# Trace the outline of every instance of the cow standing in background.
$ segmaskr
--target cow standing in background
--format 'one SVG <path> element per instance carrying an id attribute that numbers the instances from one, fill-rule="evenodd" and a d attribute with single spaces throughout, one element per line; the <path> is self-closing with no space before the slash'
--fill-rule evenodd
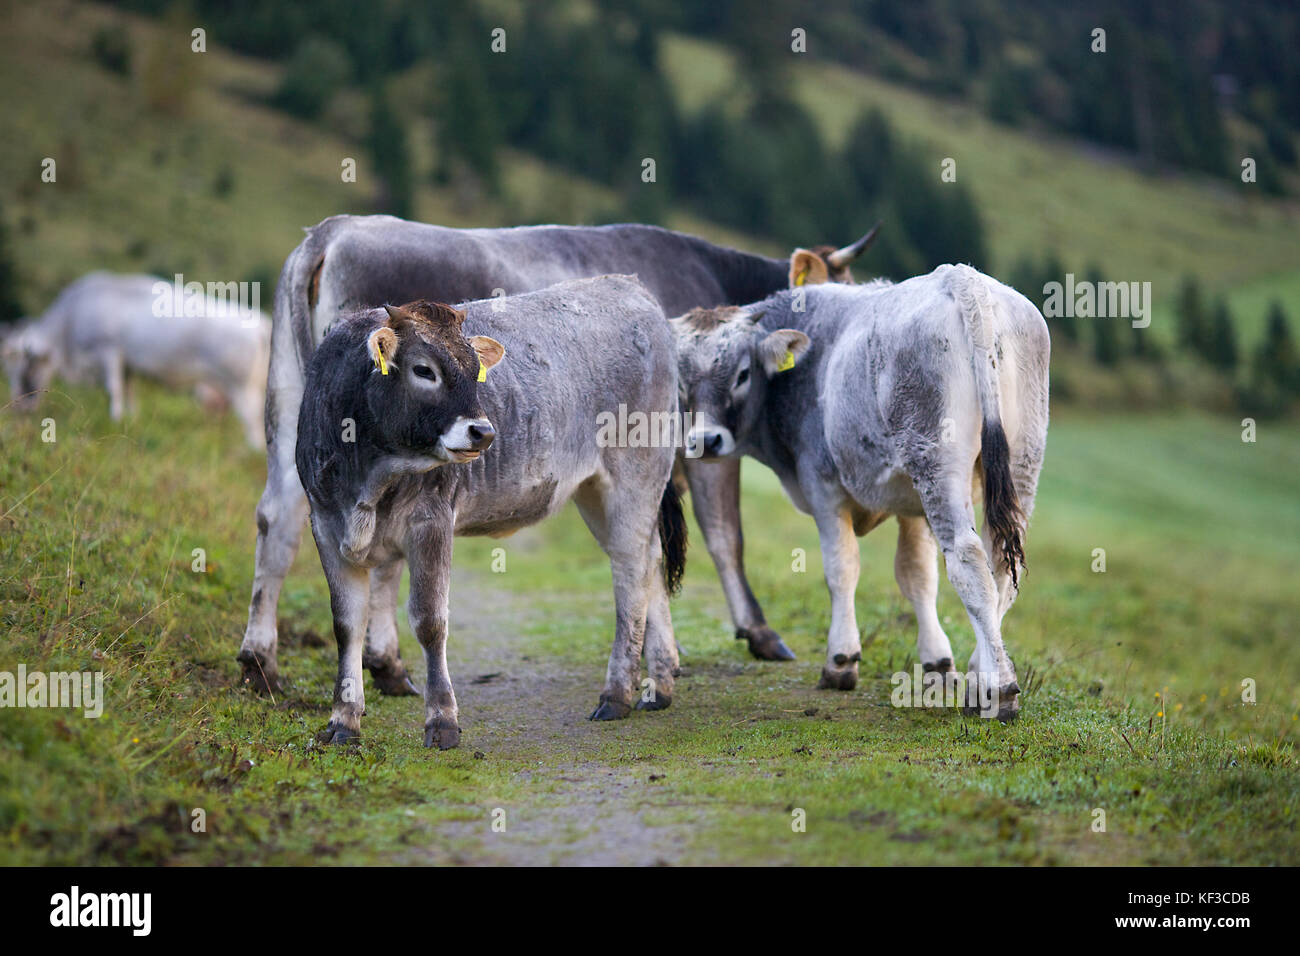
<path id="1" fill-rule="evenodd" d="M 774 469 L 796 508 L 815 517 L 831 604 L 831 623 L 820 687 L 847 690 L 856 686 L 861 649 L 853 602 L 860 569 L 857 535 L 863 535 L 893 514 L 900 517 L 896 580 L 917 611 L 919 656 L 926 671 L 952 672 L 953 652 L 936 614 L 937 582 L 935 538 L 943 551 L 947 572 L 972 621 L 977 643 L 968 666 L 968 701 L 987 715 L 1010 720 L 1019 710 L 1019 686 L 1002 640 L 1001 623 L 1016 595 L 1024 555 L 1022 543 L 1043 460 L 1048 422 L 1049 333 L 1041 314 L 1026 297 L 967 266 L 941 266 L 932 273 L 897 284 L 821 285 L 785 292 L 744 308 L 697 310 L 675 321 L 685 409 L 695 415 L 689 442 L 711 456 L 751 455 Z M 973 499 L 982 485 L 985 519 L 982 535 L 976 532 Z"/>
<path id="2" fill-rule="evenodd" d="M 208 296 L 186 308 L 174 309 L 172 284 L 153 276 L 94 272 L 67 285 L 44 314 L 21 325 L 4 340 L 3 353 L 15 407 L 33 409 L 56 374 L 72 381 L 98 381 L 108 390 L 111 419 L 121 421 L 128 404 L 129 376 L 139 374 L 175 387 L 191 387 L 207 402 L 217 395 L 230 405 L 240 419 L 250 447 L 264 448 L 263 410 L 270 345 L 270 320 L 259 311 Z"/>
<path id="3" fill-rule="evenodd" d="M 296 445 L 296 464 L 311 505 L 311 524 L 330 590 L 340 664 L 326 741 L 340 743 L 357 736 L 364 707 L 361 660 L 373 605 L 370 572 L 406 558 L 412 567 L 408 618 L 427 658 L 425 745 L 448 749 L 460 741 L 458 710 L 445 658 L 454 535 L 505 536 L 554 514 L 572 499 L 610 560 L 615 598 L 615 638 L 602 695 L 592 719 L 626 718 L 636 700 L 643 640 L 655 688 L 637 706 L 659 710 L 669 702 L 677 663 L 666 589 L 681 575 L 686 525 L 670 478 L 678 434 L 621 447 L 600 441 L 599 416 L 624 407 L 648 417 L 677 418 L 677 392 L 672 331 L 653 295 L 633 277 L 608 276 L 558 284 L 540 292 L 453 307 L 423 301 L 361 313 L 338 322 L 310 359 Z"/>
<path id="4" fill-rule="evenodd" d="M 277 607 L 282 585 L 298 549 L 308 505 L 294 463 L 294 440 L 304 393 L 304 371 L 317 345 L 342 312 L 407 301 L 459 302 L 538 290 L 564 280 L 607 274 L 636 274 L 669 315 L 695 307 L 755 301 L 786 286 L 789 261 L 743 253 L 658 227 L 630 224 L 589 227 L 551 226 L 460 230 L 406 221 L 389 216 L 335 216 L 309 229 L 306 238 L 287 258 L 277 284 L 267 398 L 268 478 L 258 507 L 255 573 L 246 630 L 238 656 L 246 683 L 262 690 L 277 685 Z M 745 639 L 753 656 L 776 661 L 794 657 L 765 619 L 744 574 L 739 503 L 739 462 L 686 462 L 685 472 L 696 514 L 721 580 L 738 639 Z M 369 630 L 366 638 L 365 663 L 380 690 L 392 694 L 415 693 L 399 654 L 396 608 L 402 561 L 371 570 Z"/>

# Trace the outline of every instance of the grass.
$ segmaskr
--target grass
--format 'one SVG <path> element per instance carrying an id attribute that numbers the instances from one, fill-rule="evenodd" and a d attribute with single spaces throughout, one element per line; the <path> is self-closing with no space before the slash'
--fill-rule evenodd
<path id="1" fill-rule="evenodd" d="M 119 428 L 108 422 L 103 394 L 74 388 L 52 394 L 36 419 L 0 414 L 0 670 L 104 670 L 107 702 L 97 721 L 66 710 L 0 709 L 0 863 L 406 863 L 493 862 L 1205 864 L 1297 862 L 1295 759 L 1300 656 L 1291 637 L 1300 507 L 1285 479 L 1300 462 L 1300 432 L 1267 425 L 1252 446 L 1232 423 L 1204 417 L 1056 417 L 1029 546 L 1031 570 L 1005 632 L 1027 691 L 1021 720 L 1006 727 L 943 710 L 893 708 L 889 675 L 914 666 L 914 621 L 892 582 L 892 529 L 866 537 L 858 613 L 866 644 L 860 688 L 848 695 L 814 690 L 829 615 L 812 524 L 783 501 L 770 473 L 746 467 L 747 557 L 755 589 L 800 660 L 783 665 L 750 661 L 730 635 L 721 594 L 696 530 L 686 589 L 673 608 L 686 664 L 671 709 L 613 724 L 590 724 L 612 629 L 607 566 L 573 511 L 506 541 L 460 540 L 453 583 L 451 657 L 465 732 L 461 749 L 440 754 L 421 748 L 419 701 L 370 696 L 359 748 L 322 750 L 312 739 L 327 719 L 334 660 L 324 584 L 308 536 L 280 605 L 285 695 L 264 701 L 239 686 L 233 657 L 244 623 L 262 459 L 244 449 L 232 418 L 207 419 L 188 398 L 143 388 L 140 415 Z M 974 644 L 969 622 L 945 583 L 939 609 L 961 661 Z M 807 550 L 807 573 L 791 571 L 792 549 Z M 41 442 L 42 417 L 55 421 L 57 442 Z M 1093 548 L 1106 548 L 1106 573 L 1092 572 Z M 1255 680 L 1256 704 L 1242 703 L 1242 679 Z M 491 573 L 495 548 L 505 548 L 506 573 Z M 206 572 L 192 571 L 193 548 L 206 550 Z M 403 621 L 403 656 L 420 659 Z M 1105 811 L 1106 833 L 1092 832 L 1096 809 Z M 806 833 L 791 829 L 796 810 L 806 813 Z"/>

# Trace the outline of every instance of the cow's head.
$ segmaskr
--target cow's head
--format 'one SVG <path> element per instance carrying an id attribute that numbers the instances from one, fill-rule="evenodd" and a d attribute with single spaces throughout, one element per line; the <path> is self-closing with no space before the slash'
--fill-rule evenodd
<path id="1" fill-rule="evenodd" d="M 790 287 L 794 287 L 832 282 L 850 284 L 854 282 L 849 266 L 874 242 L 880 228 L 879 222 L 869 232 L 851 245 L 839 249 L 826 245 L 815 246 L 811 249 L 798 248 L 791 254 L 789 276 Z"/>
<path id="2" fill-rule="evenodd" d="M 366 345 L 374 367 L 366 382 L 366 399 L 383 444 L 390 448 L 457 463 L 475 460 L 493 441 L 497 432 L 480 407 L 478 385 L 488 370 L 502 359 L 506 349 L 498 342 L 486 336 L 463 337 L 461 329 L 465 313 L 446 305 L 419 300 L 400 307 L 386 306 L 387 320 L 367 336 Z"/>
<path id="3" fill-rule="evenodd" d="M 791 369 L 811 343 L 806 333 L 792 329 L 764 330 L 758 323 L 762 316 L 761 309 L 750 312 L 738 307 L 696 309 L 673 321 L 677 339 L 681 410 L 691 413 L 691 426 L 686 437 L 688 456 L 712 458 L 732 456 L 760 419 L 769 379 Z"/>
<path id="4" fill-rule="evenodd" d="M 0 350 L 9 382 L 13 407 L 19 410 L 30 410 L 36 406 L 43 391 L 47 389 L 54 374 L 56 365 L 53 344 L 39 326 L 31 320 L 27 320 L 22 324 L 17 326 L 4 337 Z"/>

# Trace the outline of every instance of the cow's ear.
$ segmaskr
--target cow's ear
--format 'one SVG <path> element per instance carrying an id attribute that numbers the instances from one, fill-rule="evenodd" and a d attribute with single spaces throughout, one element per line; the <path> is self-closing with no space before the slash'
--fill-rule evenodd
<path id="1" fill-rule="evenodd" d="M 779 329 L 768 334 L 759 344 L 759 353 L 766 373 L 770 376 L 793 368 L 797 360 L 809 347 L 810 339 L 804 332 L 791 329 Z"/>
<path id="2" fill-rule="evenodd" d="M 477 335 L 468 340 L 478 357 L 480 364 L 480 381 L 486 371 L 501 361 L 505 354 L 505 347 L 497 341 L 487 336 Z"/>
<path id="3" fill-rule="evenodd" d="M 389 365 L 394 361 L 399 345 L 398 335 L 389 326 L 381 326 L 370 334 L 367 341 L 368 351 L 371 359 L 384 375 L 388 375 Z"/>
<path id="4" fill-rule="evenodd" d="M 791 287 L 815 284 L 822 284 L 828 282 L 830 277 L 826 262 L 816 253 L 806 249 L 800 248 L 794 251 L 790 261 L 789 282 Z"/>

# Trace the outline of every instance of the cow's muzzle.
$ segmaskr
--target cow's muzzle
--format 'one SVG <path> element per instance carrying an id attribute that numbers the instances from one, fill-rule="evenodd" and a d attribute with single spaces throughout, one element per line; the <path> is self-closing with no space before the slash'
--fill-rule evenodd
<path id="1" fill-rule="evenodd" d="M 485 418 L 459 420 L 444 439 L 443 444 L 452 462 L 462 463 L 475 460 L 492 444 L 496 436 L 496 430 L 490 421 Z"/>
<path id="2" fill-rule="evenodd" d="M 730 430 L 721 426 L 702 426 L 693 428 L 688 432 L 686 442 L 686 458 L 713 458 L 728 455 L 735 449 L 735 440 Z"/>

